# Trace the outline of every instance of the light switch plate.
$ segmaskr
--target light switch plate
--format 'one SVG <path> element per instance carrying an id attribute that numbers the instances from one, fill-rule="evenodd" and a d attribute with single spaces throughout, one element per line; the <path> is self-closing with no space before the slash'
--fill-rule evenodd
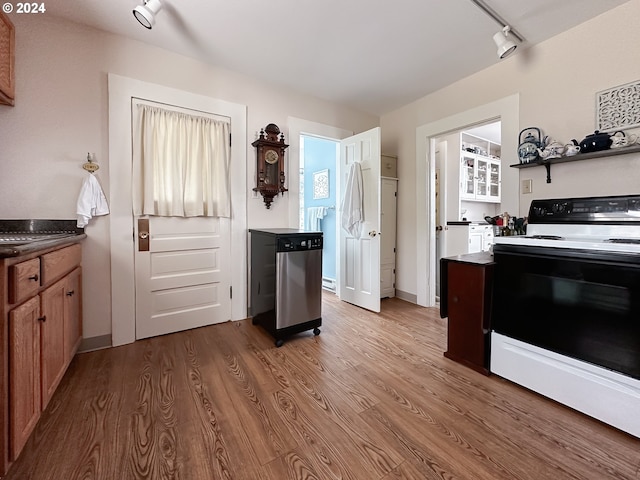
<path id="1" fill-rule="evenodd" d="M 522 194 L 531 194 L 532 192 L 532 179 L 528 179 L 526 180 L 522 180 L 522 184 L 521 188 Z"/>

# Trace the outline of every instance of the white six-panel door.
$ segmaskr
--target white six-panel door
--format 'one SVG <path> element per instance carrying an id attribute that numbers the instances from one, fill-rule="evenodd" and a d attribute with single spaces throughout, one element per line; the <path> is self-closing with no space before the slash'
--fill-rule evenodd
<path id="1" fill-rule="evenodd" d="M 341 187 L 340 191 L 344 194 L 350 166 L 353 162 L 360 162 L 362 171 L 363 189 L 364 221 L 361 227 L 361 232 L 358 238 L 352 236 L 340 226 L 340 273 L 338 289 L 340 299 L 375 312 L 380 312 L 380 235 L 385 233 L 380 230 L 380 127 L 352 136 L 341 141 L 340 168 L 339 167 Z M 340 210 L 338 222 L 342 214 Z"/>

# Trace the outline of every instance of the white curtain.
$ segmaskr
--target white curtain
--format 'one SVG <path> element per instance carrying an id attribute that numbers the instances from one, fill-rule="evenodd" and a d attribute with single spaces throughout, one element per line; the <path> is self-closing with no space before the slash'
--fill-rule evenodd
<path id="1" fill-rule="evenodd" d="M 133 181 L 134 185 L 134 215 L 145 215 L 190 217 L 197 216 L 231 217 L 230 184 L 229 174 L 230 166 L 229 123 L 210 118 L 182 113 L 142 104 L 137 104 L 138 118 L 134 141 Z"/>

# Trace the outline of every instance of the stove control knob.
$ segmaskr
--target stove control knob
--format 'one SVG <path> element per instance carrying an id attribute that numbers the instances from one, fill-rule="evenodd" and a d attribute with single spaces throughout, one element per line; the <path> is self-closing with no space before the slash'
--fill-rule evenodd
<path id="1" fill-rule="evenodd" d="M 552 207 L 552 210 L 554 214 L 560 214 L 567 213 L 567 203 L 554 203 Z"/>
<path id="2" fill-rule="evenodd" d="M 533 208 L 533 213 L 537 216 L 538 216 L 542 217 L 546 215 L 546 208 L 541 206 L 536 206 L 534 207 Z"/>

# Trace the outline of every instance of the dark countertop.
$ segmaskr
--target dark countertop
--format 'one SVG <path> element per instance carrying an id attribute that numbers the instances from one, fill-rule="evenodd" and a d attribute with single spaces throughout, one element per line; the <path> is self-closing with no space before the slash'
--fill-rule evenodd
<path id="1" fill-rule="evenodd" d="M 76 228 L 76 220 L 49 220 L 32 219 L 28 220 L 0 220 L 0 241 L 0 252 L 0 258 L 14 257 L 31 253 L 41 250 L 76 243 L 87 237 L 83 228 Z"/>
<path id="2" fill-rule="evenodd" d="M 461 226 L 468 225 L 469 225 L 473 222 L 469 221 L 449 221 L 448 220 L 447 225 L 451 226 L 458 225 L 463 225 Z"/>
<path id="3" fill-rule="evenodd" d="M 482 252 L 478 253 L 465 254 L 444 258 L 443 260 L 454 262 L 474 264 L 483 265 L 493 264 L 494 260 L 493 255 L 489 252 Z"/>

